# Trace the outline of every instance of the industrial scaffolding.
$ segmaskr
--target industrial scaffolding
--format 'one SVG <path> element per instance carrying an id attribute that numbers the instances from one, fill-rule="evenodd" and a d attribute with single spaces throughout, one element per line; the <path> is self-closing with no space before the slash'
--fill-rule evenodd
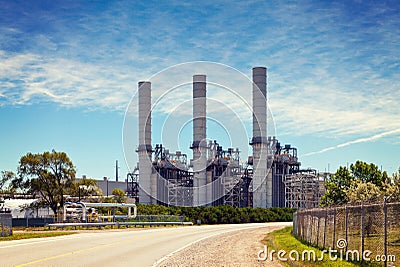
<path id="1" fill-rule="evenodd" d="M 238 207 L 244 205 L 248 206 L 248 199 L 249 177 L 243 169 L 240 163 L 240 151 L 237 149 L 229 148 L 225 150 L 215 141 L 210 141 L 207 146 L 206 150 L 207 156 L 207 164 L 206 175 L 208 183 L 207 188 L 208 199 L 214 200 L 207 204 L 215 206 L 224 204 Z M 159 204 L 179 206 L 193 206 L 193 182 L 194 172 L 191 170 L 192 164 L 187 165 L 187 156 L 178 151 L 172 154 L 160 144 L 156 144 L 154 152 L 153 167 L 153 175 L 157 175 L 157 180 L 158 188 L 157 195 Z"/>
<path id="2" fill-rule="evenodd" d="M 241 193 L 244 191 L 248 191 L 248 186 L 246 189 L 243 185 L 243 181 L 244 173 L 242 165 L 240 163 L 240 153 L 239 149 L 228 148 L 227 150 L 223 150 L 223 147 L 221 146 L 214 140 L 214 142 L 209 141 L 208 148 L 208 161 L 207 172 L 208 181 L 212 181 L 212 184 L 210 196 L 214 202 L 210 204 L 214 206 L 221 205 L 229 205 L 237 207 L 241 207 Z"/>
<path id="3" fill-rule="evenodd" d="M 225 150 L 215 140 L 208 143 L 206 149 L 207 166 L 206 171 L 208 194 L 207 198 L 213 200 L 207 204 L 212 206 L 227 205 L 237 207 L 253 207 L 253 190 L 252 186 L 253 172 L 253 158 L 250 156 L 246 163 L 240 162 L 240 153 L 238 149 L 229 148 Z M 272 207 L 305 207 L 310 205 L 303 204 L 306 193 L 309 187 L 318 191 L 324 186 L 320 181 L 316 188 L 315 184 L 310 185 L 310 177 L 315 174 L 308 171 L 301 171 L 296 148 L 289 145 L 282 146 L 275 137 L 268 138 L 269 159 L 273 162 L 271 168 L 273 197 Z M 187 162 L 187 155 L 178 151 L 171 153 L 161 144 L 156 144 L 152 153 L 152 168 L 151 177 L 156 177 L 157 183 L 157 203 L 169 206 L 193 206 L 194 190 L 192 164 Z M 134 173 L 128 175 L 128 194 L 138 200 L 138 194 L 139 190 L 137 168 Z M 304 192 L 300 196 L 298 192 Z"/>
<path id="4" fill-rule="evenodd" d="M 193 173 L 188 171 L 187 162 L 187 155 L 178 151 L 171 153 L 161 144 L 157 144 L 154 151 L 153 168 L 152 176 L 157 176 L 157 197 L 158 204 L 178 206 L 192 206 L 193 202 Z"/>
<path id="5" fill-rule="evenodd" d="M 129 173 L 128 172 L 126 181 L 127 185 L 127 195 L 130 199 L 131 198 L 135 199 L 135 203 L 138 203 L 139 201 L 139 189 L 140 191 L 139 182 L 139 174 L 138 172 L 139 170 L 137 166 L 133 171 L 132 173 Z"/>
<path id="6" fill-rule="evenodd" d="M 285 207 L 285 190 L 284 177 L 298 172 L 301 164 L 298 160 L 297 153 L 297 148 L 293 147 L 289 144 L 281 146 L 277 139 L 273 138 L 269 138 L 269 142 L 272 146 L 272 150 L 274 151 L 274 158 L 271 170 L 273 179 L 272 180 L 272 188 L 273 192 L 272 205 L 274 207 Z"/>
<path id="7" fill-rule="evenodd" d="M 318 205 L 322 196 L 325 192 L 325 188 L 324 185 L 326 180 L 329 175 L 328 173 L 317 173 L 316 170 L 308 169 L 310 170 L 302 170 L 296 173 L 292 174 L 285 175 L 284 179 L 285 189 L 285 203 L 286 207 L 292 208 L 303 209 L 315 208 L 319 206 Z"/>

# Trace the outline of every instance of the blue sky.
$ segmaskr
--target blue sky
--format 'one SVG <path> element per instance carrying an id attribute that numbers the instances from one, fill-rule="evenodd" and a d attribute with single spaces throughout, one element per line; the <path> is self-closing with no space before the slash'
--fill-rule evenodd
<path id="1" fill-rule="evenodd" d="M 114 178 L 115 159 L 119 159 L 121 176 L 125 177 L 127 170 L 124 160 L 122 133 L 125 111 L 136 89 L 138 80 L 144 80 L 172 65 L 194 61 L 210 61 L 226 64 L 250 76 L 253 66 L 267 66 L 269 103 L 276 126 L 276 134 L 281 143 L 289 143 L 297 147 L 302 166 L 315 168 L 322 171 L 359 160 L 375 163 L 392 174 L 400 165 L 400 107 L 397 102 L 400 97 L 400 3 L 396 1 L 301 1 L 297 2 L 269 1 L 200 1 L 193 2 L 161 1 L 12 1 L 0 0 L 0 117 L 1 121 L 0 142 L 0 170 L 15 170 L 20 157 L 28 152 L 41 152 L 53 149 L 67 152 L 76 166 L 78 174 L 96 178 L 106 176 Z M 154 115 L 154 131 L 162 120 L 162 113 Z M 182 131 L 184 140 L 190 140 L 191 130 Z M 209 131 L 218 132 L 218 126 L 209 126 Z"/>

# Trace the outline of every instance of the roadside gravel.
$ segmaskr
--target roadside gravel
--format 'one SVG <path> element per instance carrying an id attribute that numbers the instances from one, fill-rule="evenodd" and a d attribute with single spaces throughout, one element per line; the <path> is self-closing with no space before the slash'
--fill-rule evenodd
<path id="1" fill-rule="evenodd" d="M 267 233 L 284 227 L 282 226 L 266 226 L 266 227 L 247 229 L 228 233 L 205 239 L 190 246 L 172 255 L 158 265 L 156 265 L 161 267 L 168 266 L 224 266 L 282 266 L 275 259 L 273 262 L 269 261 L 261 262 L 257 260 L 257 252 L 263 249 L 263 245 L 261 242 Z"/>

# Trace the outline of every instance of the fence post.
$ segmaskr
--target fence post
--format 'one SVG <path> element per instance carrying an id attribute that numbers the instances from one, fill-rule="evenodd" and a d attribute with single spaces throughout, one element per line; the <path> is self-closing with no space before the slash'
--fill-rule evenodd
<path id="1" fill-rule="evenodd" d="M 346 204 L 345 209 L 345 235 L 346 245 L 345 249 L 347 252 L 348 246 L 348 208 Z"/>
<path id="2" fill-rule="evenodd" d="M 320 212 L 318 212 L 318 217 L 317 228 L 316 235 L 317 233 L 316 239 L 316 243 L 318 247 L 319 245 L 319 239 L 320 223 Z"/>
<path id="3" fill-rule="evenodd" d="M 311 219 L 311 215 L 309 214 L 311 214 L 308 210 L 307 214 L 308 212 L 307 221 L 307 241 L 310 242 L 310 237 L 311 233 L 310 228 L 311 230 L 311 222 L 310 224 Z"/>
<path id="4" fill-rule="evenodd" d="M 328 208 L 326 208 L 325 213 L 324 228 L 323 243 L 323 248 L 325 248 L 326 236 L 327 218 L 328 220 Z"/>
<path id="5" fill-rule="evenodd" d="M 361 240 L 362 238 L 361 243 L 361 255 L 364 255 L 364 206 L 362 202 L 361 207 Z"/>
<path id="6" fill-rule="evenodd" d="M 313 241 L 312 237 L 313 238 L 312 234 L 314 227 L 314 218 L 313 209 L 310 213 L 311 218 L 310 223 L 311 221 L 311 227 L 309 227 L 310 229 L 310 233 L 309 240 L 310 244 L 313 244 L 312 239 Z"/>
<path id="7" fill-rule="evenodd" d="M 384 197 L 384 204 L 383 208 L 384 212 L 384 253 L 385 257 L 384 266 L 386 267 L 387 265 L 387 226 L 388 222 L 387 217 L 387 206 L 386 197 Z"/>
<path id="8" fill-rule="evenodd" d="M 335 249 L 335 245 L 336 241 L 335 243 L 336 233 L 336 218 L 337 208 L 335 207 L 334 211 L 334 215 L 333 230 L 333 238 L 332 242 L 333 244 L 332 248 Z"/>
<path id="9" fill-rule="evenodd" d="M 305 216 L 304 212 L 302 212 L 301 223 L 301 237 L 304 241 L 305 237 Z"/>
<path id="10" fill-rule="evenodd" d="M 302 217 L 301 221 L 302 225 L 301 234 L 303 241 L 305 238 L 305 214 L 306 213 L 302 212 Z"/>
<path id="11" fill-rule="evenodd" d="M 299 236 L 298 231 L 298 225 L 297 214 L 297 210 L 293 215 L 293 234 L 298 237 Z"/>

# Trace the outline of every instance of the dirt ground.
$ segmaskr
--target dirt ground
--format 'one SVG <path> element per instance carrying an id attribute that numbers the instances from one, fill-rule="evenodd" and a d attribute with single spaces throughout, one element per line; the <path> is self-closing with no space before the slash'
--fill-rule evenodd
<path id="1" fill-rule="evenodd" d="M 166 266 L 283 266 L 276 261 L 259 261 L 257 258 L 257 252 L 263 249 L 263 245 L 261 242 L 267 233 L 282 228 L 269 226 L 270 227 L 256 228 L 233 232 L 206 239 L 196 243 L 172 255 L 158 265 L 163 267 Z"/>

